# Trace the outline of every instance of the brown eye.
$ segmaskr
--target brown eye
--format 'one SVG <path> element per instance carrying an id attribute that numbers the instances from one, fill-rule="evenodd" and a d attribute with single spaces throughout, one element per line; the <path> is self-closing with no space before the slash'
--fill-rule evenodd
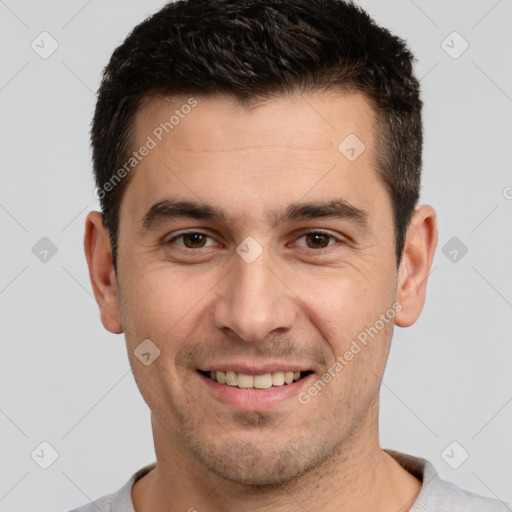
<path id="1" fill-rule="evenodd" d="M 305 234 L 307 242 L 311 248 L 324 248 L 328 246 L 329 242 L 330 236 L 323 233 L 310 233 L 306 235 Z"/>
<path id="2" fill-rule="evenodd" d="M 202 248 L 206 246 L 207 239 L 212 238 L 201 232 L 190 232 L 188 233 L 182 233 L 172 238 L 168 243 L 175 243 L 178 245 L 187 249 L 197 249 Z M 177 242 L 178 240 L 182 240 L 182 243 Z"/>
<path id="3" fill-rule="evenodd" d="M 207 237 L 204 235 L 200 233 L 189 233 L 182 236 L 185 243 L 185 246 L 189 248 L 194 248 L 203 247 L 205 243 Z"/>
<path id="4" fill-rule="evenodd" d="M 336 245 L 337 241 L 338 243 L 342 242 L 333 236 L 333 235 L 319 231 L 311 231 L 304 234 L 297 239 L 297 243 L 298 246 L 319 251 L 333 245 Z M 300 240 L 304 240 L 304 242 L 298 242 Z"/>

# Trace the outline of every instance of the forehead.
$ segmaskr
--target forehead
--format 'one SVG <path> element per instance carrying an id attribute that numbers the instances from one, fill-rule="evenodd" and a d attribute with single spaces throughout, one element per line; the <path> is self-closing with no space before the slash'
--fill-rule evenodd
<path id="1" fill-rule="evenodd" d="M 377 179 L 373 139 L 375 117 L 369 100 L 363 94 L 329 91 L 276 97 L 248 106 L 229 96 L 183 97 L 170 98 L 156 97 L 147 99 L 135 115 L 132 146 L 137 149 L 149 144 L 153 147 L 136 167 L 122 203 L 129 202 L 140 216 L 153 204 L 171 195 L 176 198 L 200 200 L 204 203 L 215 204 L 232 213 L 232 219 L 258 212 L 261 218 L 270 218 L 265 212 L 276 211 L 276 206 L 299 202 L 303 197 L 312 200 L 328 200 L 351 197 L 354 203 L 368 203 L 368 195 L 375 197 L 382 185 Z"/>
<path id="2" fill-rule="evenodd" d="M 176 150 L 206 150 L 217 151 L 221 148 L 230 149 L 246 149 L 254 144 L 256 136 L 260 148 L 264 145 L 283 145 L 294 149 L 315 150 L 337 150 L 340 142 L 351 133 L 357 134 L 364 139 L 367 147 L 371 145 L 375 120 L 370 98 L 361 93 L 350 93 L 342 91 L 328 90 L 322 92 L 298 93 L 273 97 L 247 104 L 229 95 L 162 97 L 148 97 L 142 103 L 134 119 L 134 139 L 135 145 L 144 141 L 146 136 L 153 133 L 157 139 L 172 134 Z"/>

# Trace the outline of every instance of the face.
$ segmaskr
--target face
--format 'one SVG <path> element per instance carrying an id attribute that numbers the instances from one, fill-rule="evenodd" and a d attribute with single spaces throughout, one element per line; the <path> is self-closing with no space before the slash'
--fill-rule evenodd
<path id="1" fill-rule="evenodd" d="M 397 311 L 398 285 L 391 201 L 382 182 L 377 178 L 373 128 L 376 119 L 364 95 L 333 92 L 278 97 L 248 108 L 225 96 L 149 100 L 136 115 L 133 147 L 153 146 L 136 167 L 122 201 L 120 212 L 116 301 L 134 375 L 143 396 L 152 411 L 156 448 L 181 452 L 188 461 L 199 468 L 234 481 L 256 484 L 283 482 L 298 477 L 336 454 L 347 455 L 376 440 L 378 423 L 378 393 L 388 354 Z M 178 110 L 172 129 L 160 127 Z"/>

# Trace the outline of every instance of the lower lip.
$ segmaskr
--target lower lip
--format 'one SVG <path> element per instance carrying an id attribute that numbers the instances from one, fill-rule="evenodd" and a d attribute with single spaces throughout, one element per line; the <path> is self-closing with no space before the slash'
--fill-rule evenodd
<path id="1" fill-rule="evenodd" d="M 297 396 L 300 392 L 314 377 L 313 373 L 308 375 L 293 383 L 269 388 L 264 390 L 250 389 L 242 389 L 237 387 L 219 383 L 199 373 L 196 373 L 200 378 L 218 400 L 234 407 L 238 409 L 251 411 L 276 408 L 284 402 L 289 399 Z"/>

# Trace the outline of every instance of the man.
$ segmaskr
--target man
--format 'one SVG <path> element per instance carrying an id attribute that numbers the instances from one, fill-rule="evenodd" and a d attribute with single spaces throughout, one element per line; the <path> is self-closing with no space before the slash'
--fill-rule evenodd
<path id="1" fill-rule="evenodd" d="M 439 478 L 429 461 L 380 447 L 378 430 L 379 392 L 395 325 L 408 327 L 420 317 L 437 240 L 436 213 L 430 206 L 419 206 L 422 134 L 420 86 L 412 71 L 412 56 L 402 41 L 374 23 L 359 7 L 337 0 L 190 0 L 170 4 L 135 28 L 113 55 L 104 73 L 91 133 L 95 176 L 103 213 L 92 212 L 87 216 L 84 244 L 93 288 L 106 330 L 125 335 L 131 367 L 142 395 L 150 408 L 157 462 L 136 472 L 121 490 L 79 509 L 115 512 L 248 510 L 255 511 L 503 511 L 508 505 L 463 490 Z"/>

